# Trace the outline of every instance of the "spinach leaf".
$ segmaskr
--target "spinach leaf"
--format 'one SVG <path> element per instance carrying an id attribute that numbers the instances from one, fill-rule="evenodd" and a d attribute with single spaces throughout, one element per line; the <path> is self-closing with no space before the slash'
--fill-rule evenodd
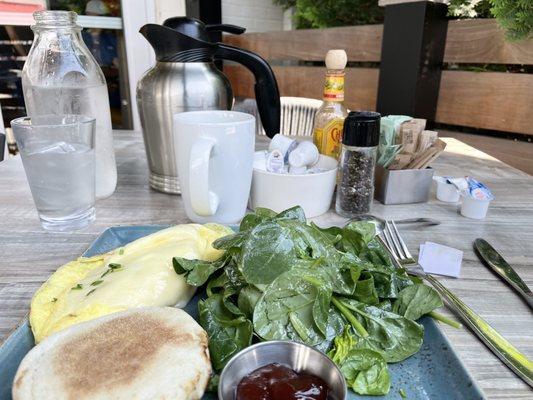
<path id="1" fill-rule="evenodd" d="M 313 222 L 312 223 L 311 221 L 310 226 L 324 234 L 325 234 L 328 239 L 332 244 L 336 244 L 342 240 L 342 228 L 335 226 L 330 227 L 326 228 L 320 227 Z"/>
<path id="2" fill-rule="evenodd" d="M 212 245 L 215 249 L 222 250 L 231 250 L 229 249 L 237 250 L 241 248 L 243 244 L 246 237 L 246 234 L 242 232 L 239 232 L 234 234 L 225 236 L 218 239 L 214 241 Z"/>
<path id="3" fill-rule="evenodd" d="M 174 271 L 179 275 L 185 274 L 186 282 L 190 285 L 198 287 L 206 283 L 210 276 L 216 271 L 224 266 L 229 259 L 225 256 L 220 259 L 220 260 L 212 262 L 197 260 L 191 260 L 179 257 L 175 257 L 172 259 Z"/>
<path id="4" fill-rule="evenodd" d="M 435 309 L 443 306 L 442 300 L 439 294 L 432 288 L 423 284 L 416 284 L 405 288 L 400 292 L 398 297 L 394 304 L 393 311 L 398 314 L 410 319 L 415 320 Z"/>
<path id="5" fill-rule="evenodd" d="M 283 211 L 277 214 L 275 217 L 276 220 L 294 220 L 298 221 L 303 224 L 307 223 L 306 222 L 306 217 L 303 208 L 299 206 L 295 206 L 295 207 L 290 208 Z"/>
<path id="6" fill-rule="evenodd" d="M 334 340 L 334 347 L 326 354 L 330 359 L 338 365 L 345 359 L 350 351 L 355 348 L 358 338 L 351 333 L 351 329 L 349 325 L 346 325 L 343 330 L 342 334 L 338 335 Z"/>
<path id="7" fill-rule="evenodd" d="M 308 225 L 297 220 L 282 220 L 277 223 L 288 230 L 297 250 L 298 255 L 303 258 L 307 257 L 316 259 L 322 257 L 327 257 L 338 251 L 335 248 L 326 238 L 324 234 Z"/>
<path id="8" fill-rule="evenodd" d="M 376 236 L 375 225 L 370 222 L 356 221 L 348 224 L 342 229 L 343 243 L 345 249 L 350 251 L 357 255 L 359 255 L 367 246 L 369 242 Z"/>
<path id="9" fill-rule="evenodd" d="M 220 375 L 216 374 L 212 374 L 214 375 L 211 375 L 210 379 L 206 388 L 206 392 L 217 393 L 218 393 L 218 387 L 220 379 Z"/>
<path id="10" fill-rule="evenodd" d="M 353 296 L 357 301 L 372 305 L 378 304 L 379 302 L 378 294 L 374 285 L 374 280 L 373 275 L 368 272 L 363 271 L 359 279 L 356 284 L 355 290 Z"/>
<path id="11" fill-rule="evenodd" d="M 356 349 L 358 338 L 352 334 L 349 326 L 346 326 L 342 334 L 335 338 L 334 348 L 327 354 L 339 367 L 344 376 L 349 387 L 357 393 L 365 395 L 383 395 L 389 392 L 391 383 L 386 361 L 380 353 L 369 349 Z"/>
<path id="12" fill-rule="evenodd" d="M 238 297 L 237 304 L 239 308 L 247 317 L 252 320 L 255 307 L 257 303 L 262 295 L 262 292 L 254 286 L 249 285 L 242 288 L 239 293 Z"/>
<path id="13" fill-rule="evenodd" d="M 247 318 L 242 315 L 234 315 L 231 311 L 227 309 L 224 303 L 222 295 L 218 294 L 214 295 L 198 303 L 200 325 L 206 330 L 209 340 L 209 348 L 212 365 L 216 371 L 220 371 L 234 354 L 251 344 L 253 329 L 253 325 Z"/>
<path id="14" fill-rule="evenodd" d="M 326 332 L 326 336 L 325 340 L 318 344 L 313 346 L 318 350 L 324 353 L 331 349 L 334 341 L 338 336 L 342 334 L 346 321 L 336 308 L 330 307 L 328 314 L 328 318 Z"/>
<path id="15" fill-rule="evenodd" d="M 290 230 L 273 221 L 269 221 L 257 225 L 249 234 L 244 244 L 242 251 L 242 262 L 240 268 L 245 279 L 248 283 L 261 284 L 267 284 L 283 273 L 291 269 L 296 259 L 296 251 L 293 238 Z"/>
<path id="16" fill-rule="evenodd" d="M 386 311 L 378 307 L 370 306 L 352 299 L 340 299 L 341 303 L 347 308 L 352 311 L 363 324 L 369 335 L 360 339 L 357 344 L 356 348 L 366 348 L 380 352 L 384 357 L 387 362 L 397 362 L 405 359 L 419 351 L 423 341 L 424 331 L 423 326 L 409 319 L 391 312 Z"/>
<path id="17" fill-rule="evenodd" d="M 380 298 L 397 298 L 401 290 L 413 284 L 409 277 L 399 270 L 385 271 L 374 270 L 369 272 L 373 277 L 374 284 L 377 293 Z"/>
<path id="18" fill-rule="evenodd" d="M 345 378 L 348 386 L 355 392 L 362 395 L 384 395 L 388 393 L 390 389 L 391 381 L 390 375 L 388 370 L 387 363 L 381 354 L 375 351 L 367 349 L 353 349 L 348 354 L 344 360 L 338 365 Z"/>
<path id="19" fill-rule="evenodd" d="M 272 220 L 276 216 L 275 212 L 269 209 L 265 208 L 259 208 L 254 209 L 254 212 L 248 214 L 243 218 L 241 222 L 239 231 L 244 232 L 248 231 L 254 228 L 261 223 L 267 221 Z"/>
<path id="20" fill-rule="evenodd" d="M 319 278 L 310 274 L 305 274 L 299 270 L 295 272 L 291 271 L 281 275 L 267 287 L 264 293 L 257 303 L 254 312 L 253 318 L 254 330 L 263 340 L 293 340 L 303 342 L 310 345 L 315 345 L 325 340 L 327 331 L 328 314 L 331 291 Z"/>
<path id="21" fill-rule="evenodd" d="M 224 270 L 217 277 L 213 278 L 211 278 L 207 284 L 206 289 L 207 296 L 210 297 L 215 293 L 218 293 L 223 291 L 225 287 L 229 284 L 229 280 Z"/>

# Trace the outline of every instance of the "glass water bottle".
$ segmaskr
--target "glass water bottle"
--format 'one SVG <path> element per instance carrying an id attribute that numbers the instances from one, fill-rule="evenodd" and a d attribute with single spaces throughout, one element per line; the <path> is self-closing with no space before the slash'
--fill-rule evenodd
<path id="1" fill-rule="evenodd" d="M 27 114 L 31 117 L 50 114 L 79 114 L 96 118 L 95 143 L 95 189 L 97 198 L 109 197 L 116 189 L 117 175 L 113 143 L 110 109 L 105 78 L 99 66 L 82 39 L 80 26 L 76 24 L 77 14 L 69 11 L 40 11 L 33 14 L 36 24 L 31 27 L 35 35 L 33 43 L 22 71 L 22 82 Z"/>

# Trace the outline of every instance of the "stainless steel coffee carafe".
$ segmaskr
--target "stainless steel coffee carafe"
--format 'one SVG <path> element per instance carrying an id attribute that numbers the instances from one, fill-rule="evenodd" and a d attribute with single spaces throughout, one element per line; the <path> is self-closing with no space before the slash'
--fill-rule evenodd
<path id="1" fill-rule="evenodd" d="M 157 63 L 152 69 L 148 70 L 138 83 L 137 90 L 137 100 L 150 172 L 149 182 L 151 187 L 159 191 L 176 194 L 180 192 L 176 165 L 173 135 L 173 114 L 187 111 L 206 110 L 230 110 L 233 104 L 233 93 L 228 79 L 214 64 L 215 59 L 231 60 L 242 64 L 252 71 L 256 80 L 255 90 L 260 118 L 266 133 L 270 137 L 279 132 L 280 116 L 279 90 L 273 73 L 267 62 L 254 53 L 221 43 L 209 41 L 208 31 L 218 31 L 239 34 L 244 32 L 244 28 L 231 25 L 205 25 L 200 21 L 190 18 L 178 17 L 166 20 L 163 25 L 149 24 L 142 27 L 140 31 L 151 44 L 156 54 Z"/>

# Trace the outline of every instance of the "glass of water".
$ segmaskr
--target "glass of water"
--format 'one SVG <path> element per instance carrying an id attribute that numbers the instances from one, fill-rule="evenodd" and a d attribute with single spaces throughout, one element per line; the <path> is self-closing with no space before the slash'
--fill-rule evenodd
<path id="1" fill-rule="evenodd" d="M 85 227 L 95 219 L 95 156 L 94 152 L 95 130 L 95 119 L 81 115 L 45 115 L 32 117 L 21 117 L 10 122 L 20 152 L 30 188 L 42 225 L 45 229 L 53 231 L 74 231 Z"/>

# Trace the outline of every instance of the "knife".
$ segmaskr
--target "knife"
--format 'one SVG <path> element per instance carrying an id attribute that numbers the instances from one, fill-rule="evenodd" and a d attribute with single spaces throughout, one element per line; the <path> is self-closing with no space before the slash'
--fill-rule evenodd
<path id="1" fill-rule="evenodd" d="M 525 300 L 531 309 L 533 309 L 533 294 L 526 284 L 515 271 L 495 249 L 484 239 L 479 238 L 474 241 L 474 248 L 478 256 L 484 263 L 517 291 Z"/>

